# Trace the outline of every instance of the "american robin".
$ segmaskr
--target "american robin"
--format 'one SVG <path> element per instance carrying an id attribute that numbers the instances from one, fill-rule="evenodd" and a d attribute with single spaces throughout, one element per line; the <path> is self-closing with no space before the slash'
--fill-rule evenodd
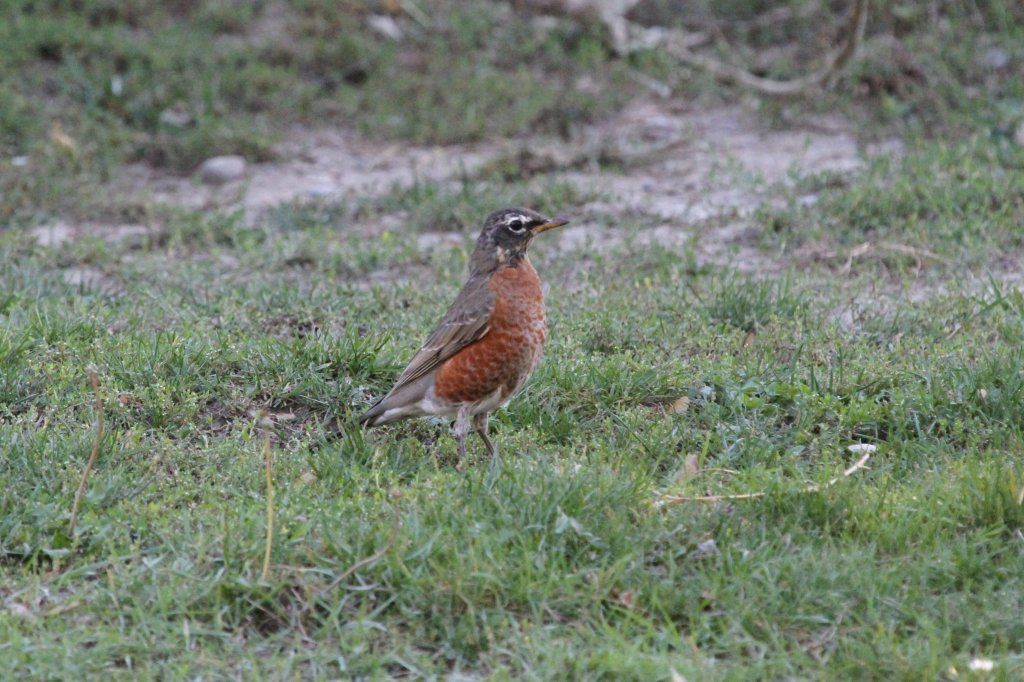
<path id="1" fill-rule="evenodd" d="M 515 208 L 496 211 L 486 218 L 471 258 L 469 279 L 437 327 L 398 378 L 391 390 L 358 420 L 366 426 L 384 425 L 403 418 L 429 415 L 454 416 L 460 463 L 465 456 L 465 438 L 472 423 L 492 458 L 496 451 L 487 434 L 488 414 L 508 401 L 525 383 L 537 365 L 547 333 L 545 310 L 540 278 L 526 255 L 534 236 L 567 223 L 566 219 L 549 219 L 529 209 Z"/>

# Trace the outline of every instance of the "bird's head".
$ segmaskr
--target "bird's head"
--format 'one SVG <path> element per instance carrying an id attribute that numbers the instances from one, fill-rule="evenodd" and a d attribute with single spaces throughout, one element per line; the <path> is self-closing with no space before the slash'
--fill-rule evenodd
<path id="1" fill-rule="evenodd" d="M 532 210 L 523 208 L 511 208 L 495 211 L 486 218 L 471 259 L 471 268 L 475 271 L 489 272 L 504 266 L 515 266 L 525 255 L 528 247 L 534 237 L 543 232 L 566 224 L 569 220 L 560 218 L 547 218 Z"/>

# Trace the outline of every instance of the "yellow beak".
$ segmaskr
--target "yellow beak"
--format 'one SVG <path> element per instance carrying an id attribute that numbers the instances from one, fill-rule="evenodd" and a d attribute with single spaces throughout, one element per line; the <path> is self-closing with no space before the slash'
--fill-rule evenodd
<path id="1" fill-rule="evenodd" d="M 531 229 L 534 235 L 559 227 L 568 223 L 569 219 L 559 218 L 551 219 Z"/>

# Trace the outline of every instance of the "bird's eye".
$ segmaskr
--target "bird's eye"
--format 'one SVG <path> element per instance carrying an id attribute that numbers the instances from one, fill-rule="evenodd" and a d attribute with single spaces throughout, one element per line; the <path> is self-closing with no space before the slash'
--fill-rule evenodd
<path id="1" fill-rule="evenodd" d="M 507 226 L 510 231 L 517 234 L 522 233 L 525 229 L 524 223 L 522 219 L 518 218 L 514 218 L 508 222 Z"/>

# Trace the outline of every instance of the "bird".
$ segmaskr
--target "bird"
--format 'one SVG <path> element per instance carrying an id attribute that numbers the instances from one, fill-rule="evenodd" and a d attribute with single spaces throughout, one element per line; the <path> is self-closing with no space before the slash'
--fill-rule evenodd
<path id="1" fill-rule="evenodd" d="M 406 418 L 424 416 L 453 417 L 460 467 L 466 456 L 466 439 L 471 423 L 491 457 L 496 461 L 496 450 L 488 435 L 489 414 L 510 400 L 524 385 L 538 364 L 548 332 L 541 281 L 526 252 L 536 235 L 569 223 L 566 218 L 549 218 L 527 208 L 507 208 L 492 212 L 485 220 L 469 262 L 469 277 L 443 318 L 399 376 L 391 390 L 358 419 L 366 427 L 384 425 Z"/>

